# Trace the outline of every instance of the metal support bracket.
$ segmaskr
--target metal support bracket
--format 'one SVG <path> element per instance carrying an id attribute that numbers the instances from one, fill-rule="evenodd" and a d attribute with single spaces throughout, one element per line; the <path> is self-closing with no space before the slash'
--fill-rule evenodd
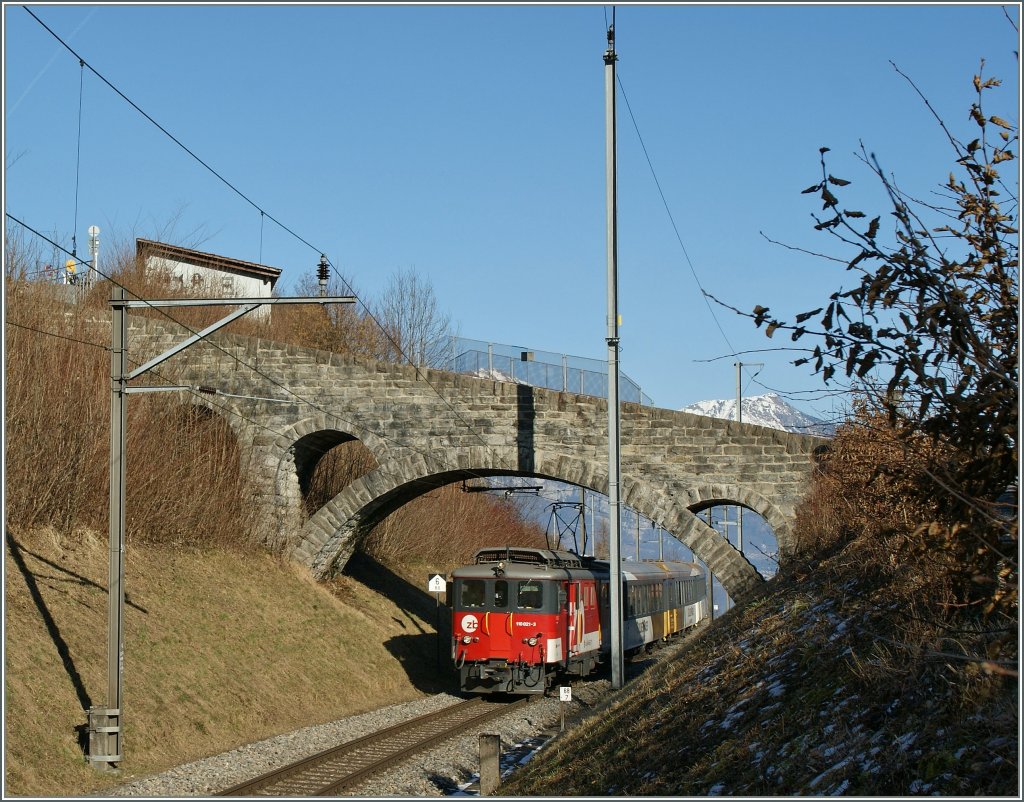
<path id="1" fill-rule="evenodd" d="M 98 706 L 93 706 L 88 709 L 88 732 L 89 746 L 87 758 L 88 762 L 96 768 L 107 770 L 113 770 L 111 764 L 120 763 L 122 759 L 122 754 L 116 754 L 120 738 L 120 710 Z"/>

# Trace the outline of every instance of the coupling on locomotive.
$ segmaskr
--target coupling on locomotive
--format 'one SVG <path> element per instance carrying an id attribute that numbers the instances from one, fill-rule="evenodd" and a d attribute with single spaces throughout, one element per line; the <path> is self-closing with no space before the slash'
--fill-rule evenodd
<path id="1" fill-rule="evenodd" d="M 454 570 L 452 655 L 464 692 L 539 694 L 560 678 L 589 676 L 610 652 L 609 562 L 568 552 L 535 548 L 505 547 L 478 550 L 474 563 Z M 672 639 L 707 616 L 706 572 L 696 563 L 660 561 L 623 564 L 623 650 L 628 656 L 657 642 Z"/>

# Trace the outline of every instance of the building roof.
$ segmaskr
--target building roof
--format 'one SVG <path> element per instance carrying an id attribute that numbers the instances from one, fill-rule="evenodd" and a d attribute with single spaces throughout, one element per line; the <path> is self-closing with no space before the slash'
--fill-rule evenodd
<path id="1" fill-rule="evenodd" d="M 137 255 L 141 260 L 151 255 L 197 266 L 269 280 L 272 286 L 282 273 L 281 269 L 194 250 L 159 242 L 137 238 Z"/>

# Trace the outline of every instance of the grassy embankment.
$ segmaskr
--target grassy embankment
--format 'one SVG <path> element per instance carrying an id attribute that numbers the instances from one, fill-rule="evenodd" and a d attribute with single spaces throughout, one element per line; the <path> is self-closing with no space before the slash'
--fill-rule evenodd
<path id="1" fill-rule="evenodd" d="M 213 547 L 181 551 L 142 545 L 127 552 L 124 687 L 126 762 L 116 778 L 85 765 L 81 740 L 87 706 L 106 703 L 107 539 L 89 531 L 68 537 L 41 530 L 7 537 L 5 657 L 5 792 L 12 795 L 77 796 L 262 738 L 440 690 L 447 678 L 433 672 L 436 646 L 431 602 L 417 610 L 344 575 L 324 584 L 313 583 L 301 570 L 267 553 Z"/>
<path id="2" fill-rule="evenodd" d="M 25 280 L 25 254 L 7 252 L 5 410 L 5 793 L 14 795 L 75 796 L 269 736 L 452 687 L 450 677 L 436 674 L 435 601 L 424 591 L 427 571 L 447 570 L 484 542 L 524 542 L 538 535 L 505 505 L 445 488 L 400 509 L 373 532 L 364 547 L 382 563 L 411 565 L 411 584 L 380 564 L 362 559 L 364 583 L 345 576 L 317 585 L 299 569 L 251 541 L 256 522 L 240 446 L 224 421 L 165 393 L 133 397 L 129 406 L 124 691 L 124 763 L 118 776 L 96 772 L 84 762 L 86 707 L 106 704 L 107 574 L 108 331 L 88 320 L 108 318 L 102 286 L 70 305 L 60 288 Z M 349 444 L 327 453 L 314 474 L 305 512 L 309 514 L 356 476 L 373 467 L 372 457 Z M 314 334 L 334 346 L 344 339 L 344 326 L 309 313 L 295 317 L 277 316 L 270 335 L 306 344 Z M 125 256 L 118 278 L 151 298 L 168 293 L 137 287 L 133 261 Z M 132 364 L 143 356 L 130 351 Z"/>
<path id="3" fill-rule="evenodd" d="M 839 430 L 796 517 L 797 552 L 756 598 L 736 607 L 615 699 L 569 737 L 546 750 L 501 790 L 509 795 L 631 795 L 691 796 L 852 795 L 888 798 L 907 795 L 999 795 L 1019 798 L 1019 633 L 1016 593 L 1016 502 L 1001 504 L 1004 558 L 990 577 L 985 560 L 966 565 L 938 514 L 937 492 L 930 478 L 935 445 L 889 428 L 884 417 L 864 412 Z M 953 532 L 964 538 L 975 535 L 968 523 Z"/>
<path id="4" fill-rule="evenodd" d="M 732 610 L 578 726 L 572 733 L 544 750 L 499 790 L 502 795 L 549 796 L 849 796 L 891 798 L 914 795 L 1019 797 L 1019 700 L 1017 679 L 936 649 L 943 636 L 914 620 L 920 611 L 900 603 L 906 589 L 866 579 L 849 551 L 797 575 L 773 581 L 764 596 Z M 916 649 L 906 643 L 907 630 L 915 630 Z"/>

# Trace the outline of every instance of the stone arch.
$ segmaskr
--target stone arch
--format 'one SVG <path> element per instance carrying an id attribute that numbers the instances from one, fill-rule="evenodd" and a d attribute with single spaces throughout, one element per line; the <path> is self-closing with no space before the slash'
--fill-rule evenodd
<path id="1" fill-rule="evenodd" d="M 289 533 L 301 527 L 303 519 L 303 499 L 319 457 L 332 447 L 345 442 L 359 441 L 368 449 L 379 464 L 387 455 L 387 446 L 381 438 L 364 430 L 359 437 L 338 427 L 338 417 L 319 411 L 287 426 L 267 445 L 254 447 L 255 461 L 255 473 L 261 476 L 263 486 L 268 489 L 268 523 L 262 539 L 274 548 L 286 547 Z"/>
<path id="2" fill-rule="evenodd" d="M 428 455 L 418 454 L 386 462 L 347 487 L 306 522 L 290 555 L 307 566 L 320 579 L 340 570 L 370 528 L 396 509 L 432 489 L 461 480 L 485 476 L 520 475 L 556 480 L 608 494 L 607 464 L 537 450 L 531 471 L 509 470 L 517 450 L 470 447 L 448 451 L 445 463 Z M 715 530 L 696 517 L 693 506 L 702 504 L 720 488 L 679 488 L 623 476 L 622 502 L 660 523 L 708 565 L 734 599 L 740 599 L 763 581 L 751 564 Z M 745 493 L 743 503 L 771 520 L 784 521 L 782 515 L 768 499 Z"/>
<path id="3" fill-rule="evenodd" d="M 746 508 L 760 515 L 770 526 L 779 546 L 780 553 L 789 554 L 793 543 L 793 534 L 790 521 L 777 506 L 758 493 L 747 488 L 733 485 L 697 486 L 691 490 L 698 499 L 690 508 L 695 514 L 716 506 L 737 506 Z"/>

